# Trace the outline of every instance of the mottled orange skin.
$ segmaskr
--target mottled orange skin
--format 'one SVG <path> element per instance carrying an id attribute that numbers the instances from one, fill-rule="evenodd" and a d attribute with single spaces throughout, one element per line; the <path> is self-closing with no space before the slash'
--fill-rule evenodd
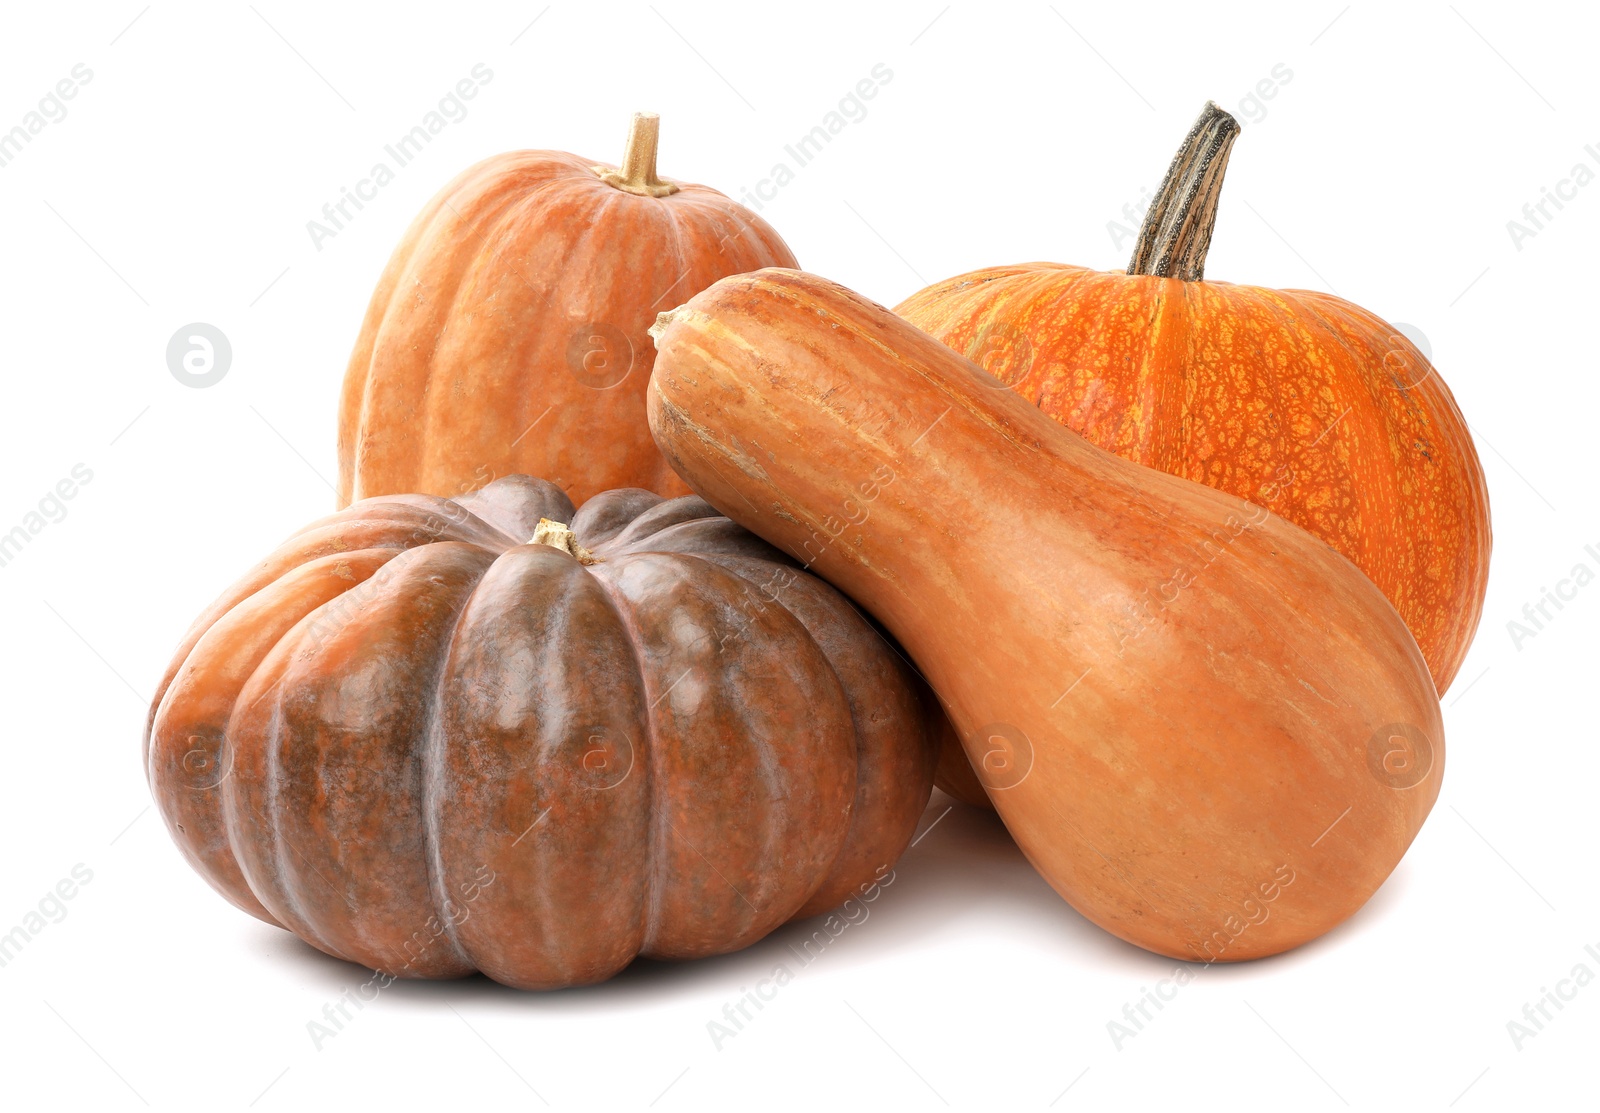
<path id="1" fill-rule="evenodd" d="M 635 486 L 672 497 L 688 492 L 656 451 L 646 428 L 644 393 L 653 353 L 646 331 L 658 313 L 682 302 L 720 277 L 770 265 L 798 265 L 779 235 L 762 219 L 708 186 L 679 182 L 679 191 L 660 198 L 635 194 L 605 183 L 594 172 L 595 160 L 555 151 L 521 151 L 494 156 L 466 170 L 430 201 L 407 230 L 378 283 L 347 370 L 340 407 L 338 505 L 382 494 L 423 493 L 452 497 L 509 474 L 538 474 L 558 484 L 579 505 L 598 491 Z"/>
<path id="2" fill-rule="evenodd" d="M 541 989 L 600 981 L 641 955 L 684 960 L 746 947 L 783 923 L 867 894 L 909 841 L 930 794 L 938 714 L 926 690 L 895 649 L 844 597 L 692 496 L 667 500 L 641 489 L 603 492 L 578 511 L 555 485 L 514 475 L 458 500 L 412 495 L 371 498 L 301 530 L 225 593 L 191 628 L 161 684 L 146 723 L 145 760 L 152 791 L 171 834 L 193 867 L 235 905 L 328 953 L 397 977 L 445 978 L 481 971 L 510 986 Z M 542 516 L 567 521 L 596 564 L 529 539 Z"/>
<path id="3" fill-rule="evenodd" d="M 1481 616 L 1491 543 L 1487 489 L 1470 433 L 1447 385 L 1410 341 L 1374 314 L 1330 294 L 1110 273 L 1049 262 L 977 270 L 930 286 L 899 305 L 896 312 L 979 364 L 1068 428 L 1121 457 L 1246 498 L 1303 527 L 1345 555 L 1387 595 L 1417 639 L 1439 693 L 1446 691 L 1463 661 Z"/>

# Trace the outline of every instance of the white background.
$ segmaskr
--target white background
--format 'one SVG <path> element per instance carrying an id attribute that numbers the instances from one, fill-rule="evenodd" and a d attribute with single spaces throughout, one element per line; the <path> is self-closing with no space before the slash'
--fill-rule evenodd
<path id="1" fill-rule="evenodd" d="M 1017 5 L 597 5 L 341 8 L 325 3 L 131 3 L 8 6 L 0 27 L 0 131 L 15 125 L 80 62 L 94 77 L 0 174 L 4 378 L 0 532 L 11 529 L 80 462 L 94 478 L 0 575 L 7 754 L 0 790 L 0 933 L 18 924 L 80 862 L 94 877 L 0 974 L 0 1105 L 122 1108 L 718 1107 L 1397 1108 L 1593 1107 L 1600 984 L 1588 986 L 1519 1051 L 1506 1024 L 1581 961 L 1600 975 L 1600 902 L 1594 880 L 1600 762 L 1594 706 L 1600 586 L 1589 586 L 1534 638 L 1515 646 L 1506 624 L 1581 561 L 1600 572 L 1594 426 L 1600 403 L 1594 335 L 1600 183 L 1588 185 L 1519 249 L 1506 225 L 1581 162 L 1600 172 L 1594 9 L 1539 5 Z M 318 1051 L 306 1023 L 366 976 L 229 907 L 185 866 L 152 809 L 138 754 L 145 704 L 181 633 L 204 604 L 294 528 L 333 509 L 335 403 L 347 355 L 378 272 L 414 211 L 458 169 L 500 150 L 542 146 L 615 161 L 633 109 L 663 114 L 661 173 L 737 192 L 754 184 L 878 62 L 894 74 L 875 100 L 763 210 L 806 266 L 892 305 L 924 284 L 969 268 L 1041 258 L 1120 268 L 1129 254 L 1106 227 L 1157 181 L 1205 99 L 1242 117 L 1207 277 L 1331 291 L 1421 330 L 1477 435 L 1492 495 L 1495 549 L 1483 626 L 1445 707 L 1450 759 L 1441 800 L 1408 857 L 1364 912 L 1323 940 L 1277 959 L 1207 971 L 1119 1050 L 1106 1024 L 1174 968 L 1087 925 L 1030 870 L 993 819 L 958 806 L 925 834 L 872 909 L 735 1037 L 716 1048 L 706 1026 L 816 925 L 790 926 L 747 952 L 689 966 L 644 964 L 602 987 L 534 996 L 484 981 L 392 986 Z M 494 78 L 455 122 L 319 252 L 305 227 L 480 61 Z M 233 367 L 208 390 L 179 384 L 163 359 L 170 335 L 199 320 L 231 338 Z M 1293 75 L 1257 107 L 1240 103 L 1279 63 Z"/>

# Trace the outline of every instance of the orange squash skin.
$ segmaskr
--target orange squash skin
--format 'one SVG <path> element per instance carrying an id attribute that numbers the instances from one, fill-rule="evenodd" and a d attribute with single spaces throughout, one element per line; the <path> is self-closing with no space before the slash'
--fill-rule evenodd
<path id="1" fill-rule="evenodd" d="M 1312 532 L 1354 562 L 1393 602 L 1422 649 L 1439 693 L 1446 691 L 1461 666 L 1481 617 L 1491 544 L 1487 487 L 1469 431 L 1447 385 L 1410 341 L 1369 311 L 1325 293 L 1103 272 L 1048 262 L 976 270 L 930 286 L 903 302 L 895 311 L 958 351 L 977 360 L 1020 395 L 1091 442 L 1122 457 L 1248 499 Z"/>
<path id="2" fill-rule="evenodd" d="M 1428 669 L 1399 614 L 1357 568 L 1313 535 L 1234 496 L 1122 460 L 1077 436 L 955 352 L 879 306 L 817 276 L 773 269 L 720 281 L 659 325 L 649 415 L 659 445 L 693 489 L 737 521 L 808 564 L 882 620 L 933 686 L 1008 829 L 1047 881 L 1087 918 L 1133 944 L 1184 960 L 1229 961 L 1279 953 L 1322 934 L 1358 910 L 1396 866 L 1435 801 L 1444 765 L 1443 726 Z"/>
<path id="3" fill-rule="evenodd" d="M 666 501 L 645 490 L 606 491 L 578 511 L 555 485 L 514 475 L 458 500 L 412 495 L 371 498 L 299 531 L 229 590 L 191 627 L 151 703 L 144 763 L 159 810 L 188 862 L 233 904 L 329 953 L 395 977 L 450 978 L 478 970 L 509 985 L 540 990 L 604 980 L 641 955 L 680 959 L 725 953 L 751 944 L 789 919 L 821 913 L 869 890 L 909 842 L 929 796 L 940 715 L 902 656 L 842 596 L 692 496 Z M 543 516 L 565 521 L 598 562 L 527 539 Z"/>
<path id="4" fill-rule="evenodd" d="M 687 493 L 652 445 L 645 426 L 644 395 L 652 353 L 646 331 L 656 315 L 725 275 L 769 265 L 796 266 L 792 253 L 767 222 L 708 186 L 683 183 L 669 197 L 642 196 L 616 188 L 597 177 L 594 161 L 556 151 L 523 151 L 493 156 L 462 173 L 431 200 L 408 228 L 377 285 L 346 372 L 338 421 L 338 506 L 376 495 L 423 492 L 451 498 L 509 474 L 542 475 L 564 489 L 577 505 L 603 489 L 639 487 L 670 497 Z"/>

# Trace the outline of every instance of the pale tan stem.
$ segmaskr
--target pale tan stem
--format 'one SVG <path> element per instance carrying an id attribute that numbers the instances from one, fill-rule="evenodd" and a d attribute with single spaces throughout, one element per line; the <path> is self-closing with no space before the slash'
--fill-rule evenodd
<path id="1" fill-rule="evenodd" d="M 575 534 L 567 524 L 541 517 L 536 527 L 535 533 L 528 543 L 548 546 L 567 553 L 585 565 L 600 563 L 602 559 L 595 556 L 578 542 Z"/>
<path id="2" fill-rule="evenodd" d="M 592 168 L 602 181 L 624 191 L 644 196 L 661 197 L 677 192 L 679 188 L 675 183 L 664 181 L 657 176 L 656 163 L 659 135 L 659 115 L 652 113 L 635 113 L 631 124 L 625 153 L 619 170 L 599 165 Z"/>

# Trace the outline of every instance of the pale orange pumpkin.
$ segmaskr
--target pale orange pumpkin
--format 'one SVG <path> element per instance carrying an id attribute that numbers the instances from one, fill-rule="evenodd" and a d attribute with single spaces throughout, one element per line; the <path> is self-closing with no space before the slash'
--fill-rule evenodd
<path id="1" fill-rule="evenodd" d="M 558 151 L 519 151 L 491 157 L 464 172 L 432 199 L 409 227 L 376 288 L 345 377 L 338 425 L 339 505 L 377 495 L 418 492 L 453 497 L 510 474 L 539 474 L 558 484 L 577 505 L 604 489 L 637 487 L 671 497 L 688 493 L 655 449 L 646 427 L 644 396 L 653 352 L 646 332 L 656 316 L 724 276 L 771 265 L 798 265 L 778 233 L 762 219 L 711 187 L 662 179 L 655 173 L 659 118 L 636 115 L 621 169 Z"/>

